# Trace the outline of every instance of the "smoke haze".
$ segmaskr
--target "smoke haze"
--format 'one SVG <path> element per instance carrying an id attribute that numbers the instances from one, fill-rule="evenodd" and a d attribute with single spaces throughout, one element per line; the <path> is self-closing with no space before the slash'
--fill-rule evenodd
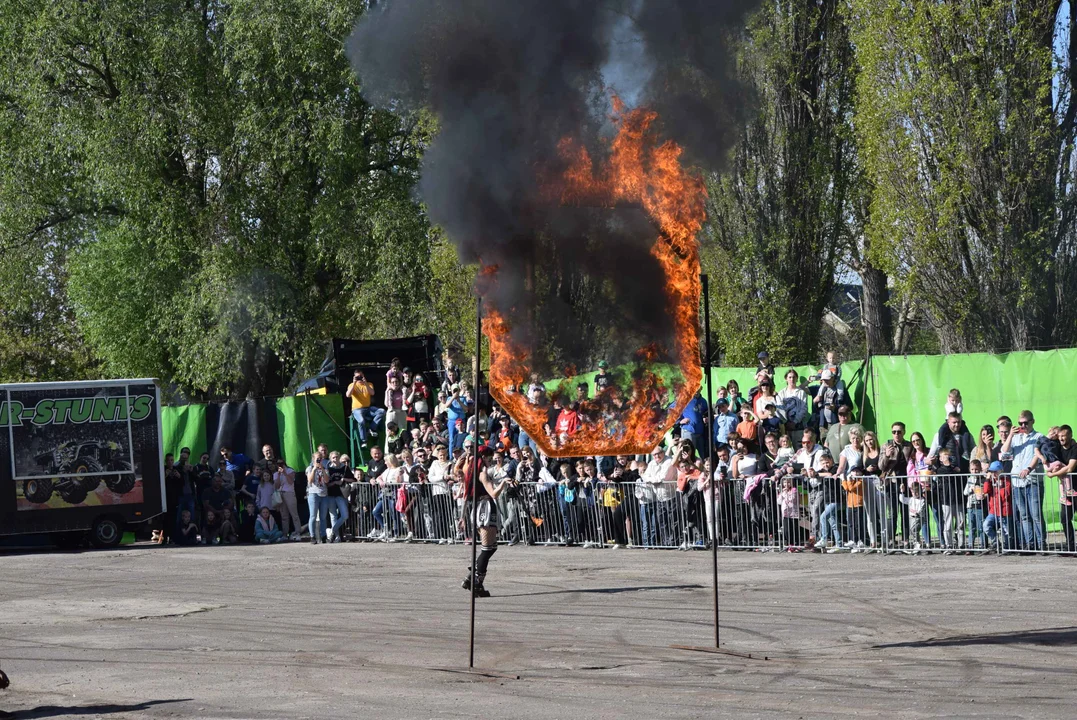
<path id="1" fill-rule="evenodd" d="M 686 161 L 709 170 L 721 166 L 746 103 L 743 90 L 732 76 L 730 42 L 756 1 L 740 0 L 395 0 L 375 6 L 363 17 L 348 45 L 365 97 L 374 104 L 399 112 L 429 108 L 439 119 L 439 132 L 426 152 L 418 193 L 432 220 L 448 233 L 464 262 L 498 266 L 497 280 L 484 297 L 511 323 L 514 339 L 531 348 L 553 344 L 559 363 L 594 363 L 596 353 L 617 361 L 619 352 L 641 347 L 640 340 L 664 342 L 670 333 L 662 269 L 650 252 L 659 231 L 640 208 L 564 207 L 543 189 L 565 170 L 557 145 L 567 136 L 588 149 L 597 162 L 605 153 L 604 139 L 611 135 L 611 92 L 632 106 L 647 106 L 659 112 L 659 133 L 684 147 Z M 605 347 L 595 348 L 595 328 L 602 328 Z M 580 298 L 591 299 L 583 316 L 579 311 Z"/>

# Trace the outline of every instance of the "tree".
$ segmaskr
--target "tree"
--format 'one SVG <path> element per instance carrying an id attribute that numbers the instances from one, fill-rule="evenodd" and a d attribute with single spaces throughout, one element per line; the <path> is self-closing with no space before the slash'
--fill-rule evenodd
<path id="1" fill-rule="evenodd" d="M 905 0 L 851 0 L 849 14 L 859 61 L 857 128 L 866 172 L 874 188 L 867 231 L 871 246 L 866 260 L 892 276 L 898 295 L 922 309 L 938 333 L 943 352 L 1070 345 L 1077 341 L 1077 316 L 1069 296 L 1077 283 L 1077 239 L 1074 235 L 1073 149 L 1076 111 L 1073 92 L 1077 80 L 1072 16 L 1058 29 L 1060 2 L 1039 0 L 922 3 Z M 1055 58 L 1055 43 L 1065 52 Z"/>
<path id="2" fill-rule="evenodd" d="M 756 113 L 744 128 L 728 169 L 711 180 L 704 264 L 712 279 L 714 312 L 719 344 L 731 364 L 752 364 L 760 348 L 768 347 L 773 357 L 789 362 L 815 360 L 822 318 L 833 287 L 835 270 L 846 240 L 854 149 L 850 121 L 853 105 L 852 49 L 837 0 L 812 3 L 782 0 L 764 5 L 750 24 L 740 63 L 745 79 L 756 95 Z"/>
<path id="3" fill-rule="evenodd" d="M 409 332 L 426 323 L 430 302 L 424 284 L 430 257 L 429 223 L 411 195 L 430 122 L 421 115 L 399 118 L 365 104 L 344 53 L 344 41 L 366 3 L 361 0 L 290 0 L 269 4 L 245 0 L 90 4 L 64 0 L 48 4 L 9 3 L 0 14 L 0 36 L 6 51 L 0 63 L 0 244 L 6 261 L 25 258 L 32 268 L 1 301 L 11 336 L 34 337 L 35 327 L 56 327 L 63 342 L 49 351 L 71 366 L 72 373 L 160 377 L 197 396 L 279 393 L 294 370 L 316 367 L 328 338 Z M 7 342 L 1 350 L 6 377 L 43 377 L 28 343 Z M 86 362 L 68 349 L 84 339 L 101 363 Z M 21 375 L 8 368 L 25 362 L 30 371 Z"/>

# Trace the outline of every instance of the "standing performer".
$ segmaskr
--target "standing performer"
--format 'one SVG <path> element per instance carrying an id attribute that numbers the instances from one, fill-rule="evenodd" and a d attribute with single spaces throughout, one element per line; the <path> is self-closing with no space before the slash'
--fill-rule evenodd
<path id="1" fill-rule="evenodd" d="M 485 466 L 493 450 L 487 445 L 479 446 L 478 483 L 475 489 L 476 493 L 478 538 L 474 540 L 481 540 L 481 547 L 475 566 L 475 584 L 472 588 L 470 570 L 462 585 L 463 589 L 472 591 L 476 597 L 489 597 L 490 593 L 483 586 L 490 560 L 497 549 L 498 531 L 498 517 L 496 500 L 512 479 L 507 477 L 495 486 L 490 480 Z M 465 485 L 470 492 L 473 468 L 469 459 L 471 449 L 466 449 L 464 467 Z"/>

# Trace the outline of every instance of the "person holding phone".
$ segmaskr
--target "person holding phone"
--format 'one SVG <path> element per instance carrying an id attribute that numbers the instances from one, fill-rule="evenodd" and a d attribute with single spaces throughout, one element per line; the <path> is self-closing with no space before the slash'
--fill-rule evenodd
<path id="1" fill-rule="evenodd" d="M 318 452 L 312 455 L 311 464 L 307 472 L 307 487 L 306 491 L 310 516 L 308 526 L 312 544 L 327 543 L 326 531 L 329 505 L 328 500 L 328 494 L 329 474 L 327 468 L 328 460 Z"/>
<path id="2" fill-rule="evenodd" d="M 347 395 L 351 398 L 352 410 L 352 415 L 358 427 L 361 442 L 365 448 L 368 444 L 371 436 L 377 433 L 385 416 L 385 410 L 372 405 L 374 390 L 373 384 L 366 380 L 364 373 L 359 370 L 354 370 L 352 383 L 347 387 Z"/>

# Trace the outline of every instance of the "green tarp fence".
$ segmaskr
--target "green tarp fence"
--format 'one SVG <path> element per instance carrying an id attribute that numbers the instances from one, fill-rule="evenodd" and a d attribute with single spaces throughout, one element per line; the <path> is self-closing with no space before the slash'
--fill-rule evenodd
<path id="1" fill-rule="evenodd" d="M 975 437 L 983 424 L 994 424 L 999 415 L 1006 414 L 1015 419 L 1024 408 L 1034 411 L 1037 428 L 1045 432 L 1048 427 L 1077 420 L 1077 349 L 1062 350 L 935 356 L 876 356 L 870 361 L 870 377 L 866 377 L 864 361 L 843 362 L 842 373 L 856 417 L 869 429 L 886 428 L 896 419 L 905 422 L 909 433 L 918 429 L 929 438 L 945 421 L 944 406 L 950 389 L 956 387 L 962 391 L 966 422 Z M 310 395 L 310 434 L 307 428 L 307 401 L 303 396 L 282 398 L 276 401 L 279 431 L 278 444 L 285 457 L 309 455 L 310 445 L 325 442 L 332 447 L 347 448 L 347 419 L 340 395 Z M 189 446 L 196 455 L 206 449 L 206 405 L 188 405 L 163 408 L 163 433 L 166 452 L 177 452 L 181 446 Z M 712 367 L 711 377 L 716 387 L 736 379 L 744 393 L 754 385 L 754 368 Z M 795 365 L 802 377 L 819 372 L 819 366 Z M 776 367 L 776 389 L 784 387 L 783 375 L 789 366 Z M 593 372 L 573 380 L 593 382 Z"/>
<path id="2" fill-rule="evenodd" d="M 841 363 L 841 380 L 846 383 L 850 403 L 854 409 L 854 416 L 868 427 L 874 427 L 875 420 L 870 400 L 866 393 L 864 362 L 859 360 Z M 715 391 L 720 386 L 725 386 L 732 380 L 736 381 L 742 394 L 746 397 L 749 389 L 755 386 L 755 368 L 712 367 L 711 375 Z M 566 381 L 555 380 L 544 383 L 550 392 L 565 382 L 567 392 L 572 392 L 576 383 L 584 382 L 588 384 L 590 396 L 594 394 L 594 378 L 597 372 L 589 372 L 572 377 Z M 673 366 L 658 365 L 656 369 L 657 374 L 671 385 L 671 378 L 680 377 L 680 372 Z M 821 366 L 798 365 L 794 367 L 802 379 L 821 371 Z M 784 376 L 790 366 L 776 367 L 775 390 L 779 391 L 785 387 Z M 701 388 L 702 395 L 706 397 L 706 377 L 704 377 Z"/>
<path id="3" fill-rule="evenodd" d="M 1027 351 L 1002 354 L 976 354 L 933 356 L 889 356 L 873 358 L 870 398 L 880 428 L 888 428 L 893 421 L 904 421 L 910 434 L 915 430 L 922 432 L 928 443 L 945 420 L 945 405 L 949 389 L 961 390 L 965 422 L 976 440 L 983 425 L 995 425 L 999 416 L 1007 415 L 1016 423 L 1018 415 L 1025 409 L 1034 412 L 1036 430 L 1045 433 L 1053 425 L 1073 424 L 1077 417 L 1077 348 L 1047 351 Z M 1044 486 L 1044 512 L 1049 531 L 1060 531 L 1058 483 L 1049 479 Z"/>
<path id="4" fill-rule="evenodd" d="M 341 396 L 334 394 L 303 396 L 280 398 L 276 404 L 280 452 L 292 467 L 306 467 L 310 460 L 312 447 L 324 442 L 329 448 L 346 452 L 349 445 L 348 430 Z M 308 406 L 309 410 L 309 434 L 308 429 Z"/>
<path id="5" fill-rule="evenodd" d="M 1063 350 L 933 356 L 876 356 L 866 367 L 864 361 L 850 361 L 840 365 L 855 415 L 868 429 L 888 428 L 893 421 L 905 422 L 909 434 L 918 430 L 929 440 L 945 420 L 945 405 L 950 388 L 959 388 L 962 394 L 966 422 L 975 439 L 982 425 L 993 424 L 1002 413 L 1015 420 L 1022 410 L 1032 410 L 1039 430 L 1045 433 L 1050 426 L 1077 421 L 1077 348 Z M 304 467 L 309 460 L 311 447 L 323 442 L 341 451 L 349 447 L 347 418 L 340 395 L 313 395 L 282 398 L 276 401 L 279 436 L 277 444 L 283 456 L 295 467 Z M 206 450 L 206 405 L 190 405 L 162 408 L 164 451 L 177 453 L 182 446 L 190 447 L 195 456 Z M 716 387 L 735 379 L 744 393 L 754 385 L 754 368 L 712 368 L 711 377 Z M 1058 484 L 1049 480 L 1044 487 L 1044 511 L 1049 530 L 1060 531 Z M 781 390 L 788 365 L 776 367 L 776 387 Z M 802 377 L 819 372 L 819 366 L 795 366 Z M 593 383 L 593 372 L 572 380 Z M 879 438 L 885 442 L 890 433 L 884 432 Z"/>
<path id="6" fill-rule="evenodd" d="M 206 427 L 206 416 L 207 406 L 203 405 L 172 406 L 162 407 L 162 435 L 164 451 L 173 453 L 178 457 L 179 450 L 184 447 L 190 447 L 195 462 L 202 453 L 207 452 Z"/>
<path id="7" fill-rule="evenodd" d="M 856 360 L 840 364 L 840 377 L 845 384 L 851 406 L 854 412 L 854 418 L 870 429 L 874 427 L 875 421 L 870 399 L 865 393 L 865 382 L 864 361 Z M 736 381 L 743 396 L 747 397 L 748 390 L 756 385 L 755 378 L 756 368 L 732 368 L 720 367 L 711 369 L 711 376 L 715 389 L 720 386 L 726 386 L 731 379 Z M 775 366 L 775 392 L 779 392 L 787 386 L 784 377 L 790 366 Z M 797 365 L 792 367 L 798 372 L 801 379 L 820 372 L 822 366 Z M 706 398 L 706 383 L 701 390 Z M 712 391 L 712 400 L 716 394 Z"/>
<path id="8" fill-rule="evenodd" d="M 345 450 L 348 446 L 347 424 L 341 395 L 330 394 L 279 398 L 275 401 L 278 427 L 278 436 L 274 444 L 293 467 L 305 467 L 310 459 L 311 447 L 323 442 L 335 449 Z M 182 447 L 190 447 L 194 458 L 207 451 L 207 405 L 191 404 L 182 406 L 167 406 L 162 409 L 162 433 L 165 452 L 177 454 Z M 307 406 L 310 412 L 308 433 Z"/>

